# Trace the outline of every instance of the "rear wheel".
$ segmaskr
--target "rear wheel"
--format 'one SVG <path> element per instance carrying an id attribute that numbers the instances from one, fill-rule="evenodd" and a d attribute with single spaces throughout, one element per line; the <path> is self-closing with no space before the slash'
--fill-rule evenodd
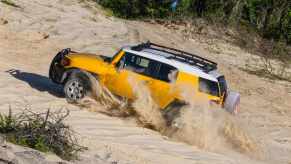
<path id="1" fill-rule="evenodd" d="M 179 118 L 181 112 L 181 108 L 183 108 L 186 104 L 182 102 L 178 101 L 175 101 L 173 102 L 167 106 L 165 110 L 164 108 L 163 115 L 167 123 L 167 126 L 180 126 L 175 124 L 179 124 L 175 121 L 178 117 Z"/>
<path id="2" fill-rule="evenodd" d="M 68 102 L 71 103 L 76 103 L 85 97 L 85 96 L 88 91 L 86 87 L 86 86 L 85 82 L 81 79 L 77 77 L 72 77 L 66 82 L 64 86 L 64 90 L 65 96 Z"/>

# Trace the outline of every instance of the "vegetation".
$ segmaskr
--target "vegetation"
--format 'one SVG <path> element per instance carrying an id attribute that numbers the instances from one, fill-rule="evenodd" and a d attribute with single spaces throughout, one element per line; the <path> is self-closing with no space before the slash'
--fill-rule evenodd
<path id="1" fill-rule="evenodd" d="M 198 18 L 202 18 L 206 22 L 218 25 L 223 28 L 225 25 L 237 29 L 239 36 L 233 36 L 234 41 L 233 43 L 249 51 L 261 56 L 260 64 L 255 64 L 258 68 L 254 69 L 247 64 L 245 70 L 251 73 L 273 79 L 277 79 L 291 81 L 290 71 L 291 59 L 291 0 L 96 0 L 99 4 L 107 9 L 110 9 L 114 15 L 120 17 L 128 19 L 145 18 L 153 18 L 159 20 L 170 20 L 174 23 L 183 24 L 183 22 L 188 21 L 198 27 L 198 31 L 204 27 L 199 23 L 201 19 L 195 19 Z M 272 59 L 277 59 L 277 64 L 273 65 L 274 63 Z M 256 38 L 258 33 L 262 38 Z M 177 2 L 177 6 L 173 6 L 174 2 Z M 278 64 L 279 62 L 279 66 L 274 66 Z"/>
<path id="2" fill-rule="evenodd" d="M 127 18 L 150 17 L 154 18 L 183 17 L 193 18 L 198 17 L 204 18 L 221 22 L 225 24 L 246 25 L 257 30 L 263 37 L 276 40 L 281 40 L 291 45 L 291 0 L 213 0 L 178 0 L 178 4 L 175 11 L 170 5 L 176 0 L 102 0 L 97 0 L 101 5 L 112 10 L 115 15 L 120 17 Z"/>
<path id="3" fill-rule="evenodd" d="M 260 47 L 262 52 L 263 53 L 264 53 L 259 60 L 250 58 L 246 63 L 244 68 L 241 69 L 243 70 L 251 74 L 252 74 L 273 80 L 282 80 L 286 81 L 291 82 L 290 57 L 291 47 L 286 47 L 286 43 L 280 42 L 276 42 L 278 43 L 272 43 L 266 44 L 262 47 Z M 274 58 L 278 59 L 280 60 L 271 60 Z"/>
<path id="4" fill-rule="evenodd" d="M 1 0 L 1 2 L 7 5 L 12 6 L 18 8 L 20 8 L 20 6 L 16 4 L 11 0 Z"/>
<path id="5" fill-rule="evenodd" d="M 73 136 L 73 132 L 68 126 L 63 123 L 63 121 L 69 114 L 68 110 L 64 113 L 62 110 L 53 113 L 49 110 L 44 113 L 35 113 L 31 111 L 26 110 L 19 114 L 13 114 L 10 108 L 8 116 L 0 114 L 0 134 L 3 134 L 9 142 L 20 145 L 25 146 L 44 152 L 52 152 L 58 155 L 63 159 L 68 160 L 72 160 L 77 158 L 77 153 L 85 149 L 86 148 L 77 144 L 77 139 Z"/>

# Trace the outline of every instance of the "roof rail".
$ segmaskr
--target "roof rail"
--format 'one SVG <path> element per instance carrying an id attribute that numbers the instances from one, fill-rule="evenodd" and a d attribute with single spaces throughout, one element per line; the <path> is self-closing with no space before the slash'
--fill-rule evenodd
<path id="1" fill-rule="evenodd" d="M 171 59 L 178 60 L 180 61 L 191 65 L 196 66 L 200 68 L 205 72 L 209 72 L 213 70 L 217 69 L 217 63 L 207 59 L 194 54 L 189 53 L 184 51 L 173 48 L 168 47 L 161 45 L 156 44 L 149 41 L 145 42 L 147 43 L 142 43 L 138 45 L 131 47 L 131 49 L 137 51 L 141 51 L 144 49 L 150 49 L 163 52 L 172 55 L 166 58 Z"/>

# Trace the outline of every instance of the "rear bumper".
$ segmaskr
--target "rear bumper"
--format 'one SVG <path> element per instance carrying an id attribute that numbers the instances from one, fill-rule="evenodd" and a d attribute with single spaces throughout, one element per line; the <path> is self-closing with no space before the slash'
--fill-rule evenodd
<path id="1" fill-rule="evenodd" d="M 53 82 L 58 84 L 62 84 L 64 80 L 63 79 L 63 75 L 65 71 L 65 69 L 60 63 L 63 58 L 71 52 L 72 51 L 68 48 L 66 49 L 64 49 L 57 54 L 53 59 L 50 65 L 49 73 L 49 77 Z"/>

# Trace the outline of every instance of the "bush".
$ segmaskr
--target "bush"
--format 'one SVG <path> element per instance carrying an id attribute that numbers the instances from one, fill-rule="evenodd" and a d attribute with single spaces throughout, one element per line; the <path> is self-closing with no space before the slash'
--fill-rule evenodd
<path id="1" fill-rule="evenodd" d="M 95 0 L 101 5 L 112 10 L 116 16 L 124 18 L 138 18 L 142 17 L 161 18 L 174 17 L 181 18 L 188 17 L 190 18 L 201 17 L 225 24 L 233 24 L 247 23 L 249 27 L 257 29 L 262 36 L 266 38 L 278 40 L 282 40 L 291 45 L 291 4 L 290 0 L 283 0 L 279 1 L 269 0 L 178 0 L 177 8 L 175 11 L 171 10 L 171 5 L 174 0 Z"/>
<path id="2" fill-rule="evenodd" d="M 13 115 L 11 109 L 9 109 L 9 115 L 4 115 L 0 114 L 0 133 L 4 134 L 4 135 L 8 141 L 17 144 L 35 149 L 44 152 L 52 152 L 54 153 L 63 159 L 70 160 L 77 159 L 77 153 L 85 149 L 85 147 L 80 146 L 74 136 L 74 132 L 68 126 L 63 123 L 63 121 L 69 114 L 68 110 L 65 112 L 61 110 L 53 113 L 49 110 L 45 113 L 35 113 L 26 109 L 22 113 Z"/>
<path id="3" fill-rule="evenodd" d="M 168 2 L 161 1 L 145 0 L 99 0 L 98 2 L 103 6 L 107 8 L 110 8 L 116 16 L 124 18 L 128 18 L 147 17 L 154 17 L 163 18 L 167 16 L 168 16 L 170 3 Z"/>

